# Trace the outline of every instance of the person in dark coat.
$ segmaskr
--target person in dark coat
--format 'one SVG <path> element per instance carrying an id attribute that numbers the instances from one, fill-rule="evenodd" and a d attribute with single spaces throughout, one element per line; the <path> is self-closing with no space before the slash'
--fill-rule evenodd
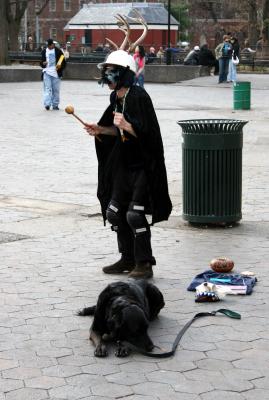
<path id="1" fill-rule="evenodd" d="M 207 44 L 205 44 L 201 46 L 200 51 L 198 55 L 198 61 L 199 65 L 209 66 L 210 67 L 214 67 L 214 75 L 218 75 L 219 69 L 219 63 L 216 59 L 212 51 L 209 49 Z"/>
<path id="2" fill-rule="evenodd" d="M 168 191 L 167 179 L 162 140 L 158 122 L 151 99 L 147 92 L 141 87 L 134 85 L 136 66 L 132 56 L 122 50 L 118 50 L 111 53 L 105 62 L 99 65 L 102 75 L 100 83 L 107 84 L 112 91 L 109 104 L 98 123 L 87 123 L 85 128 L 89 134 L 95 136 L 96 150 L 98 161 L 98 188 L 97 193 L 101 206 L 104 221 L 108 220 L 117 234 L 118 246 L 121 257 L 119 261 L 102 269 L 106 273 L 118 273 L 129 272 L 129 276 L 135 278 L 149 278 L 153 276 L 152 266 L 156 264 L 151 247 L 151 233 L 150 226 L 146 218 L 146 214 L 152 214 L 152 224 L 160 221 L 167 220 L 171 212 L 172 207 Z"/>

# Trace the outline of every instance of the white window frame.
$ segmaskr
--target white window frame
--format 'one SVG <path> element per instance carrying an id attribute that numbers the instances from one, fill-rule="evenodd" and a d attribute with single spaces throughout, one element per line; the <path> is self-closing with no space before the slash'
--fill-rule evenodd
<path id="1" fill-rule="evenodd" d="M 64 11 L 71 11 L 71 0 L 64 0 Z"/>
<path id="2" fill-rule="evenodd" d="M 57 29 L 53 27 L 51 28 L 50 29 L 50 38 L 52 38 L 54 40 L 58 39 L 57 38 Z"/>
<path id="3" fill-rule="evenodd" d="M 50 0 L 49 3 L 49 11 L 52 12 L 56 12 L 57 3 L 56 0 Z"/>

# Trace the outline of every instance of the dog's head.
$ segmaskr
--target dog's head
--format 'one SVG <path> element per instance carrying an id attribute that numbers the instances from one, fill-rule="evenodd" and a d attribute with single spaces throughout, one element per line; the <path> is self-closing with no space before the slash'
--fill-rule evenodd
<path id="1" fill-rule="evenodd" d="M 110 313 L 108 320 L 108 327 L 110 331 L 112 337 L 117 340 L 127 341 L 134 345 L 143 349 L 143 350 L 150 351 L 153 349 L 154 345 L 147 333 L 149 322 L 146 316 L 144 311 L 139 306 L 135 304 L 131 304 L 127 301 L 122 299 L 116 299 L 113 303 L 111 308 Z"/>

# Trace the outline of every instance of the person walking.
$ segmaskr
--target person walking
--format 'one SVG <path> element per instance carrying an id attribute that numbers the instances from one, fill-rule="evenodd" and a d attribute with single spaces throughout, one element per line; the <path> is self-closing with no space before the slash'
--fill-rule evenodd
<path id="1" fill-rule="evenodd" d="M 219 64 L 219 79 L 218 83 L 220 83 L 227 82 L 227 78 L 229 65 L 229 61 L 232 57 L 232 45 L 230 42 L 230 38 L 228 35 L 224 35 L 223 38 L 223 42 L 218 45 L 215 50 L 216 59 L 218 60 Z"/>
<path id="2" fill-rule="evenodd" d="M 236 37 L 232 36 L 231 35 L 230 42 L 232 46 L 232 56 L 229 60 L 228 72 L 227 81 L 230 82 L 236 82 L 237 76 L 237 72 L 236 68 L 238 63 L 239 63 L 239 56 L 240 48 L 239 43 Z"/>
<path id="3" fill-rule="evenodd" d="M 145 63 L 145 51 L 143 46 L 139 45 L 140 46 L 136 46 L 134 55 L 133 56 L 134 60 L 136 64 L 136 73 L 135 84 L 143 88 L 144 88 L 144 83 Z"/>
<path id="4" fill-rule="evenodd" d="M 55 46 L 53 39 L 47 39 L 47 47 L 42 50 L 41 55 L 41 59 L 40 66 L 42 67 L 43 85 L 43 96 L 44 106 L 46 110 L 50 110 L 51 106 L 55 110 L 59 110 L 60 94 L 60 83 L 63 71 L 66 65 L 65 57 L 61 49 Z"/>
<path id="5" fill-rule="evenodd" d="M 112 92 L 110 96 L 110 103 L 98 123 L 86 123 L 85 129 L 89 135 L 95 136 L 96 151 L 98 160 L 98 184 L 97 195 L 100 202 L 104 221 L 108 220 L 117 236 L 118 249 L 121 256 L 120 260 L 110 265 L 103 267 L 103 272 L 107 274 L 114 274 L 128 272 L 131 278 L 151 278 L 153 274 L 152 266 L 157 263 L 152 253 L 150 225 L 146 218 L 146 214 L 151 214 L 152 218 L 151 224 L 168 219 L 171 212 L 172 206 L 169 195 L 161 132 L 150 96 L 142 87 L 134 85 L 137 68 L 133 57 L 123 50 L 118 50 L 111 53 L 105 61 L 99 65 L 101 76 L 99 83 L 106 84 Z"/>

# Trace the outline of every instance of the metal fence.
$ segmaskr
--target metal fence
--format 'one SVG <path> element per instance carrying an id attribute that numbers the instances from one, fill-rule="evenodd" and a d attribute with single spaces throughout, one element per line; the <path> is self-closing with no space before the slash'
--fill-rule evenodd
<path id="1" fill-rule="evenodd" d="M 68 46 L 62 49 L 69 62 L 80 63 L 95 63 L 102 62 L 107 56 L 109 52 L 108 48 L 95 47 L 95 50 L 92 46 L 88 46 Z M 254 68 L 256 66 L 269 66 L 269 46 L 264 46 L 256 50 L 252 50 L 252 48 L 246 48 L 241 50 L 240 55 L 240 64 L 246 64 L 250 65 Z M 184 60 L 189 51 L 181 48 L 170 48 L 169 52 L 164 50 L 164 54 L 160 57 L 151 58 L 146 62 L 149 64 L 167 64 L 179 65 L 184 63 Z M 34 45 L 35 50 L 31 51 L 25 49 L 17 51 L 9 51 L 9 57 L 12 62 L 29 63 L 39 64 L 41 48 L 36 49 Z"/>

